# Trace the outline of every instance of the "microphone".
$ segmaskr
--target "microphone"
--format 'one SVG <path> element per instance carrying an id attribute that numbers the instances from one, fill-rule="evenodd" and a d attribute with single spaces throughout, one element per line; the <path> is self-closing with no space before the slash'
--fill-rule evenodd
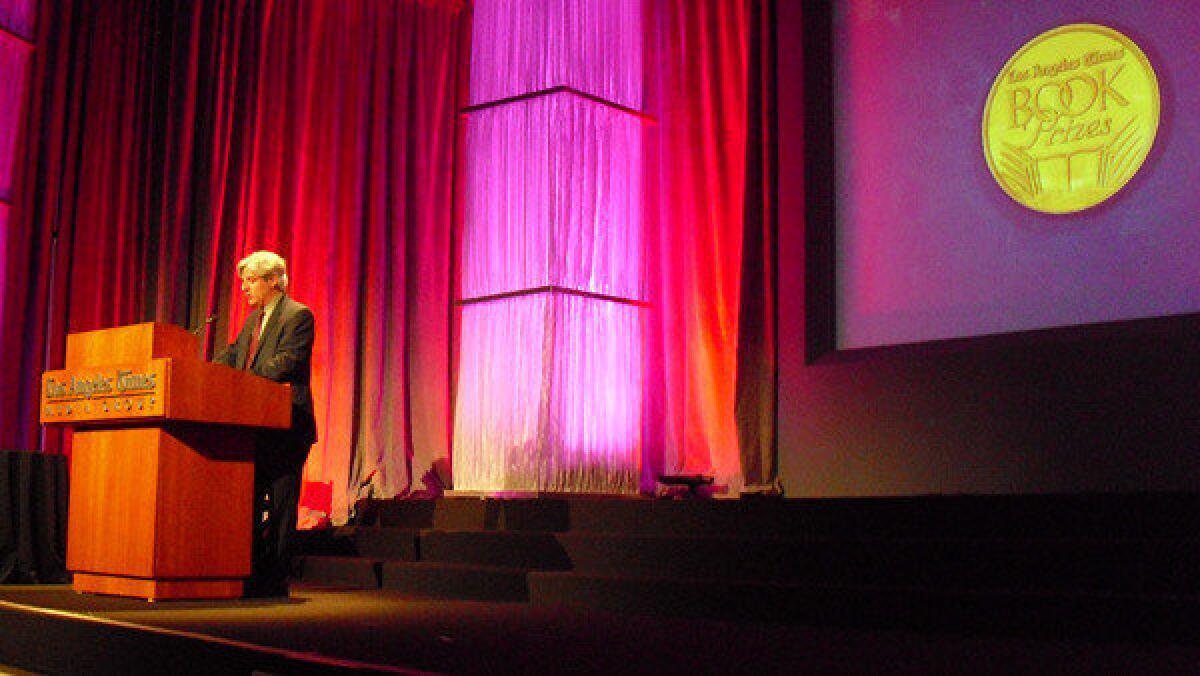
<path id="1" fill-rule="evenodd" d="M 200 326 L 196 328 L 191 331 L 192 334 L 198 336 L 211 324 L 218 318 L 215 314 L 208 317 Z"/>

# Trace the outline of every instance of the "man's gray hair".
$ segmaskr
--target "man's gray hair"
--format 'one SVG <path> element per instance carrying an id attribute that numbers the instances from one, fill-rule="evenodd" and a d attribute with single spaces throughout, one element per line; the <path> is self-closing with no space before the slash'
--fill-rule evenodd
<path id="1" fill-rule="evenodd" d="M 277 254 L 269 251 L 256 251 L 242 259 L 237 265 L 238 276 L 244 276 L 248 273 L 253 276 L 260 277 L 274 276 L 277 288 L 282 292 L 286 292 L 288 285 L 288 279 L 285 260 Z"/>

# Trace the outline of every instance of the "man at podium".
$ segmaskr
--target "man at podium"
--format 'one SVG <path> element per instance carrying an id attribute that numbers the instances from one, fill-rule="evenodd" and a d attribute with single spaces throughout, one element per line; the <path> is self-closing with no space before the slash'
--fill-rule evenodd
<path id="1" fill-rule="evenodd" d="M 254 487 L 254 536 L 252 574 L 247 586 L 247 595 L 265 596 L 286 594 L 289 563 L 288 540 L 296 525 L 301 473 L 311 446 L 317 438 L 310 385 L 314 319 L 311 309 L 287 296 L 288 278 L 284 259 L 271 251 L 256 251 L 237 263 L 237 272 L 246 301 L 253 310 L 235 340 L 217 355 L 214 361 L 290 385 L 292 393 L 292 420 L 290 430 L 262 430 L 256 437 Z"/>

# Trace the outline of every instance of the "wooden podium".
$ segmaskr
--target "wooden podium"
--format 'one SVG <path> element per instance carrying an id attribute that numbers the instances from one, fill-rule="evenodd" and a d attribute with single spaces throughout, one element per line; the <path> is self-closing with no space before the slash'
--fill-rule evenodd
<path id="1" fill-rule="evenodd" d="M 73 428 L 67 566 L 74 574 L 75 591 L 157 599 L 235 598 L 241 596 L 252 559 L 253 428 L 288 428 L 291 414 L 290 386 L 200 359 L 198 339 L 183 328 L 150 323 L 68 335 L 65 369 L 42 374 L 41 422 Z"/>

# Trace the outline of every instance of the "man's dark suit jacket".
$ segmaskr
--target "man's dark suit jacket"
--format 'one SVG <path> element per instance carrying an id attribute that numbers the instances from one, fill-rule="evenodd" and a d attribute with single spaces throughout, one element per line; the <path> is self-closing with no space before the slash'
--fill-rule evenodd
<path id="1" fill-rule="evenodd" d="M 295 446 L 303 446 L 305 455 L 316 439 L 314 408 L 310 385 L 311 375 L 311 356 L 314 333 L 314 315 L 308 307 L 283 295 L 262 331 L 258 350 L 250 367 L 251 372 L 278 382 L 290 383 L 293 397 L 291 436 Z M 216 357 L 215 361 L 239 369 L 243 368 L 254 328 L 261 319 L 263 310 L 259 308 L 248 317 L 235 341 Z"/>

